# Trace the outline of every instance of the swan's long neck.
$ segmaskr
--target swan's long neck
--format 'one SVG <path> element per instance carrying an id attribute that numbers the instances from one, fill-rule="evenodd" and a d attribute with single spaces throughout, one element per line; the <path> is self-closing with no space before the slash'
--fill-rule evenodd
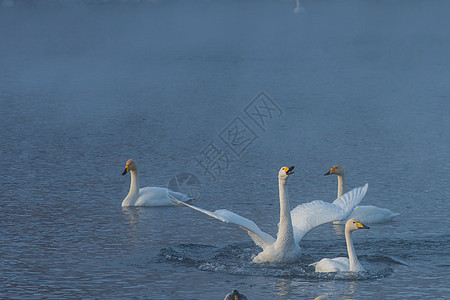
<path id="1" fill-rule="evenodd" d="M 347 229 L 345 231 L 345 235 L 349 259 L 350 269 L 349 271 L 356 272 L 361 271 L 365 271 L 358 259 L 355 251 L 351 235 L 351 231 Z"/>
<path id="2" fill-rule="evenodd" d="M 345 193 L 345 175 L 343 174 L 341 175 L 337 175 L 338 181 L 338 193 L 337 197 L 339 198 L 341 196 Z"/>
<path id="3" fill-rule="evenodd" d="M 136 171 L 132 170 L 130 171 L 131 179 L 130 189 L 127 196 L 124 200 L 122 204 L 122 206 L 128 206 L 133 204 L 137 199 L 139 195 L 139 179 L 137 169 Z"/>
<path id="4" fill-rule="evenodd" d="M 292 224 L 290 211 L 290 207 L 286 185 L 286 179 L 279 179 L 279 187 L 280 209 L 280 219 L 279 226 L 276 243 L 280 246 L 284 247 L 288 245 L 294 245 L 295 243 Z"/>

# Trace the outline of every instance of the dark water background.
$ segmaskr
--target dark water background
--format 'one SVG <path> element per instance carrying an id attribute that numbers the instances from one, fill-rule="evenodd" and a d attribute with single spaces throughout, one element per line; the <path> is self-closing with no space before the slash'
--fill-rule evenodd
<path id="1" fill-rule="evenodd" d="M 56 1 L 16 1 L 13 7 L 0 7 L 0 155 L 3 164 L 0 195 L 0 298 L 58 298 L 220 299 L 235 287 L 253 299 L 309 299 L 326 294 L 330 299 L 447 298 L 450 291 L 449 231 L 450 61 L 450 3 L 443 1 L 303 1 L 304 13 L 294 14 L 295 1 L 155 1 L 151 2 L 77 1 L 60 3 Z M 362 276 L 317 276 L 307 264 L 323 258 L 346 255 L 341 228 L 328 224 L 309 232 L 302 244 L 305 255 L 297 265 L 252 265 L 251 258 L 259 251 L 244 231 L 182 207 L 122 209 L 120 205 L 129 188 L 129 177 L 120 176 L 128 157 L 138 161 L 142 186 L 166 186 L 174 176 L 185 171 L 193 174 L 201 181 L 202 193 L 195 205 L 208 209 L 227 208 L 253 220 L 267 233 L 275 235 L 278 218 L 277 170 L 283 165 L 296 165 L 296 173 L 288 180 L 292 205 L 316 199 L 334 201 L 337 179 L 322 176 L 335 162 L 345 166 L 348 188 L 369 183 L 369 191 L 362 203 L 388 208 L 402 214 L 392 222 L 372 226 L 371 230 L 354 233 L 356 251 L 369 273 Z M 262 90 L 279 109 L 260 127 L 245 112 Z M 246 124 L 253 139 L 233 152 L 222 139 L 234 122 Z M 199 161 L 213 145 L 231 160 L 206 174 Z"/>

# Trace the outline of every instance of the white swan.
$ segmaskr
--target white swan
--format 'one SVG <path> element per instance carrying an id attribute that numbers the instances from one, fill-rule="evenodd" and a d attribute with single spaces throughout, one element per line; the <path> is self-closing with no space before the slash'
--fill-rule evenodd
<path id="1" fill-rule="evenodd" d="M 358 260 L 354 247 L 351 235 L 353 231 L 361 229 L 368 229 L 371 228 L 354 219 L 349 219 L 345 225 L 345 235 L 348 253 L 348 257 L 340 257 L 332 259 L 324 258 L 318 262 L 312 264 L 309 266 L 315 266 L 315 272 L 356 272 L 365 271 L 365 270 Z"/>
<path id="2" fill-rule="evenodd" d="M 315 201 L 297 206 L 290 214 L 290 209 L 286 186 L 288 177 L 293 173 L 294 166 L 289 168 L 285 167 L 281 168 L 278 174 L 280 206 L 280 218 L 277 239 L 264 232 L 252 221 L 225 209 L 217 210 L 213 212 L 199 208 L 189 204 L 183 203 L 173 198 L 174 203 L 186 206 L 196 210 L 227 223 L 235 224 L 246 230 L 254 242 L 263 249 L 252 261 L 256 263 L 270 262 L 275 263 L 289 263 L 296 262 L 300 258 L 301 252 L 299 245 L 300 240 L 308 231 L 317 226 L 335 220 L 345 218 L 362 199 L 367 191 L 368 185 L 353 190 L 331 203 L 320 201 Z"/>
<path id="3" fill-rule="evenodd" d="M 359 220 L 364 223 L 369 224 L 380 223 L 389 221 L 393 219 L 394 217 L 399 215 L 399 213 L 395 213 L 389 210 L 390 209 L 381 208 L 371 205 L 366 206 L 356 206 L 353 211 L 348 218 L 351 218 Z M 344 169 L 340 164 L 335 165 L 326 173 L 323 175 L 329 175 L 333 174 L 337 175 L 338 181 L 338 197 L 345 193 L 345 180 Z M 344 221 L 334 221 L 335 224 L 345 223 L 345 219 Z"/>
<path id="4" fill-rule="evenodd" d="M 174 197 L 183 202 L 191 200 L 187 195 L 180 193 L 172 191 L 170 189 L 158 187 L 149 187 L 139 188 L 139 181 L 137 165 L 133 159 L 129 159 L 126 163 L 125 169 L 121 175 L 126 175 L 129 171 L 131 175 L 131 180 L 130 189 L 128 194 L 125 198 L 122 203 L 122 207 L 133 206 L 168 206 L 173 205 L 172 201 L 169 198 L 169 191 L 172 197 Z"/>

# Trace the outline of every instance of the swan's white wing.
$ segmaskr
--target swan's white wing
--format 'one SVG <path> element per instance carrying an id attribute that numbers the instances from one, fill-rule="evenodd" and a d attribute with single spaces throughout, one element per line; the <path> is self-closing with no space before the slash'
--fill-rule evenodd
<path id="1" fill-rule="evenodd" d="M 315 272 L 335 272 L 348 271 L 350 270 L 350 266 L 349 259 L 345 257 L 340 257 L 332 259 L 326 258 L 324 258 L 318 262 L 309 265 L 311 266 L 315 266 Z"/>
<path id="2" fill-rule="evenodd" d="M 312 229 L 320 225 L 337 220 L 341 220 L 348 217 L 356 205 L 358 205 L 367 192 L 368 184 L 363 187 L 356 188 L 338 198 L 332 203 L 330 203 L 318 200 L 299 205 L 291 211 L 291 215 L 294 232 L 294 236 L 297 243 L 299 243 L 306 233 Z"/>
<path id="3" fill-rule="evenodd" d="M 263 249 L 272 244 L 276 241 L 273 237 L 266 233 L 260 230 L 260 228 L 252 221 L 246 218 L 225 209 L 215 210 L 214 215 L 217 217 L 217 215 L 222 222 L 228 223 L 235 224 L 248 231 L 248 233 L 254 242 Z"/>
<path id="4" fill-rule="evenodd" d="M 359 203 L 365 195 L 367 191 L 368 187 L 368 183 L 366 183 L 363 187 L 359 187 L 354 189 L 347 193 L 336 199 L 333 203 L 334 204 L 340 207 L 346 212 L 348 212 L 348 214 L 344 217 L 340 219 L 344 219 L 348 217 L 352 212 L 356 205 L 360 204 Z M 358 203 L 354 204 L 356 202 L 352 199 L 358 200 L 359 198 Z"/>
<path id="5" fill-rule="evenodd" d="M 252 221 L 228 210 L 224 209 L 217 210 L 213 212 L 182 202 L 170 196 L 169 192 L 169 196 L 174 204 L 185 206 L 206 214 L 223 222 L 237 225 L 243 229 L 247 230 L 248 233 L 254 242 L 263 249 L 275 242 L 274 238 L 268 234 L 260 230 L 260 228 Z"/>

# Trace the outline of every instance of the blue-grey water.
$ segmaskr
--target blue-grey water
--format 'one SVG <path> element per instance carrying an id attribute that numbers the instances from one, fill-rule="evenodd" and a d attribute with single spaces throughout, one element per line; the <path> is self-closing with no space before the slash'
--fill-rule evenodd
<path id="1" fill-rule="evenodd" d="M 446 299 L 450 292 L 449 230 L 450 66 L 450 4 L 446 1 L 302 1 L 303 11 L 294 14 L 295 1 L 9 1 L 0 1 L 0 154 L 2 165 L 0 192 L 0 298 L 22 299 L 100 298 L 105 299 L 221 299 L 234 288 L 247 294 L 250 299 L 311 299 L 324 294 L 330 299 Z M 367 273 L 359 275 L 318 275 L 307 265 L 324 257 L 335 257 L 347 254 L 341 228 L 328 223 L 310 232 L 301 243 L 304 255 L 297 265 L 252 264 L 251 259 L 259 250 L 244 231 L 184 207 L 142 208 L 121 208 L 121 202 L 129 190 L 130 176 L 120 176 L 129 157 L 138 162 L 142 186 L 167 186 L 177 174 L 192 173 L 200 182 L 194 184 L 198 206 L 211 210 L 226 208 L 253 220 L 264 231 L 276 235 L 278 218 L 277 171 L 282 166 L 296 165 L 288 184 L 292 206 L 312 200 L 334 201 L 337 187 L 336 177 L 322 175 L 337 162 L 345 167 L 348 188 L 369 184 L 369 190 L 362 203 L 380 206 L 401 214 L 391 222 L 372 225 L 370 230 L 354 233 L 355 248 Z"/>

